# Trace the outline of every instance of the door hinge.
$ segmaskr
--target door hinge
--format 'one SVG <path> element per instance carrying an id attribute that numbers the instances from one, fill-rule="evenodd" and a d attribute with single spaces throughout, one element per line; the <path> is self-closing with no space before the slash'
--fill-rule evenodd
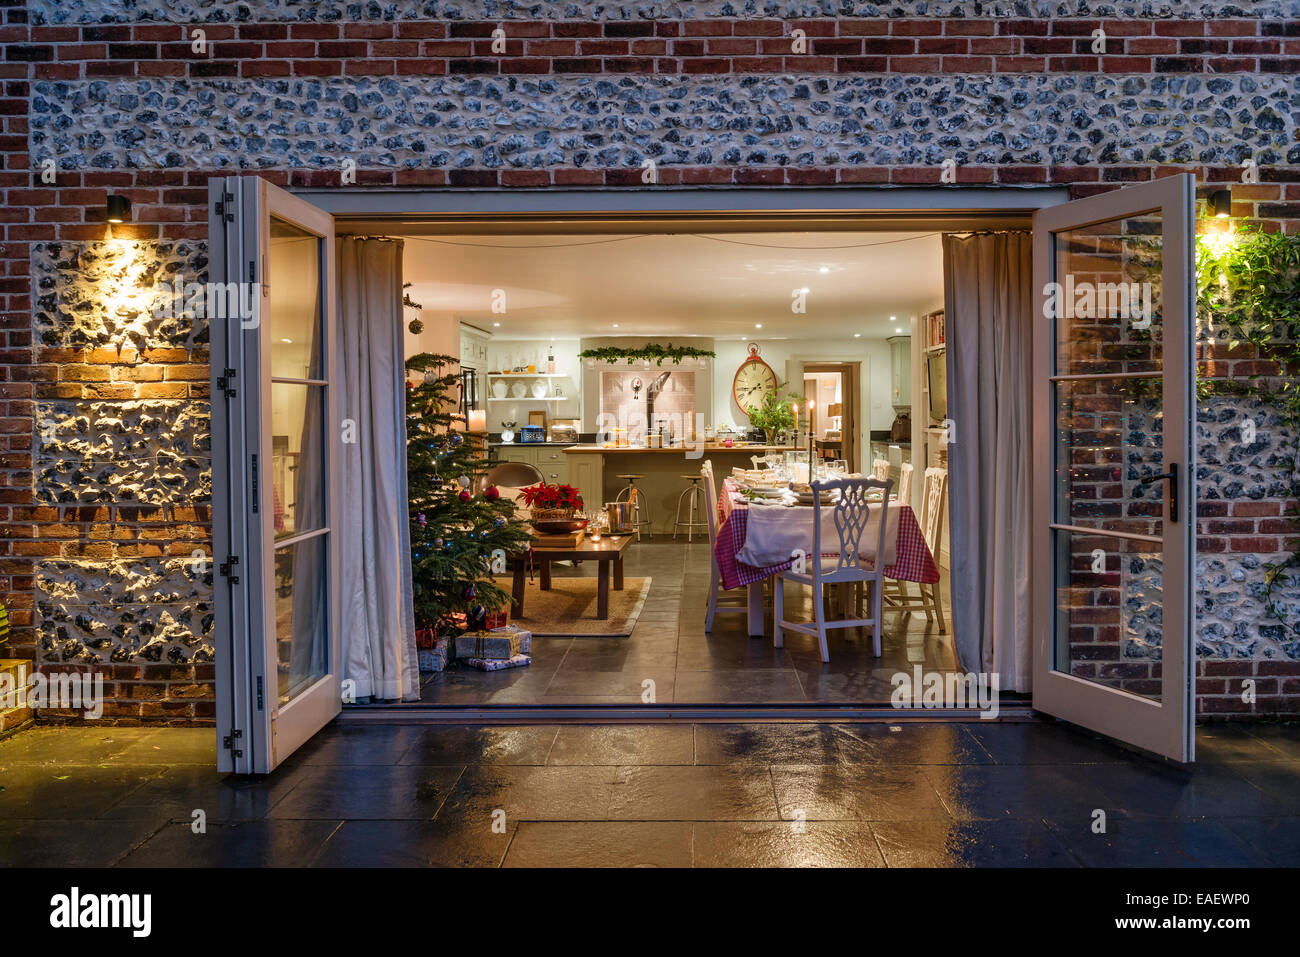
<path id="1" fill-rule="evenodd" d="M 215 213 L 225 222 L 233 222 L 235 217 L 232 206 L 234 197 L 232 193 L 223 191 L 220 198 L 215 205 Z"/>
<path id="2" fill-rule="evenodd" d="M 237 371 L 232 368 L 225 368 L 222 375 L 217 380 L 218 388 L 224 393 L 226 398 L 232 398 L 236 396 L 236 390 L 230 384 L 230 380 L 237 377 Z"/>
<path id="3" fill-rule="evenodd" d="M 219 571 L 222 576 L 229 578 L 231 584 L 238 584 L 240 580 L 238 576 L 233 574 L 234 566 L 239 565 L 239 560 L 237 556 L 228 556 L 225 562 L 219 564 Z"/>
<path id="4" fill-rule="evenodd" d="M 231 751 L 233 757 L 243 757 L 243 750 L 235 747 L 236 742 L 242 738 L 242 730 L 233 729 L 231 734 L 223 737 L 223 748 L 227 750 Z"/>

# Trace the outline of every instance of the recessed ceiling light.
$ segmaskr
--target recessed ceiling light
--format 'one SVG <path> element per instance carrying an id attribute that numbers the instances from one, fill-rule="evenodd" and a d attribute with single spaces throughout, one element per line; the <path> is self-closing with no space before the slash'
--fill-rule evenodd
<path id="1" fill-rule="evenodd" d="M 854 333 L 854 337 L 857 338 L 861 337 L 861 333 Z"/>
<path id="2" fill-rule="evenodd" d="M 901 327 L 896 327 L 895 331 L 896 333 L 900 333 L 903 331 Z"/>
<path id="3" fill-rule="evenodd" d="M 897 320 L 896 316 L 891 315 L 889 318 L 890 318 L 890 322 L 896 322 Z"/>
<path id="4" fill-rule="evenodd" d="M 500 327 L 500 322 L 493 322 L 493 327 Z"/>
<path id="5" fill-rule="evenodd" d="M 281 342 L 287 344 L 292 344 L 292 339 L 288 338 L 283 338 L 282 337 Z"/>
<path id="6" fill-rule="evenodd" d="M 762 324 L 760 323 L 756 323 L 755 326 L 756 329 L 760 329 L 762 328 Z"/>
<path id="7" fill-rule="evenodd" d="M 614 328 L 619 328 L 619 324 L 617 323 L 613 323 L 612 326 Z"/>
<path id="8" fill-rule="evenodd" d="M 829 267 L 825 266 L 821 266 L 819 270 L 820 274 L 826 274 L 830 272 Z"/>

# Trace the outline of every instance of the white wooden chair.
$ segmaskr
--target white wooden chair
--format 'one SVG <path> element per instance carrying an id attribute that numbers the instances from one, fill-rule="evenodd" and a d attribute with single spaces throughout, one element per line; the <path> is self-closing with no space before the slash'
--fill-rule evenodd
<path id="1" fill-rule="evenodd" d="M 925 470 L 924 477 L 921 528 L 924 541 L 938 564 L 947 494 L 948 471 L 942 468 L 930 467 Z M 919 609 L 925 612 L 927 620 L 937 620 L 940 635 L 946 633 L 941 583 L 916 583 L 918 596 L 911 595 L 909 582 L 891 579 L 888 584 L 886 599 L 890 611 L 908 611 Z"/>
<path id="2" fill-rule="evenodd" d="M 718 516 L 717 512 L 718 498 L 711 461 L 706 460 L 701 467 L 701 474 L 704 478 L 706 501 L 706 510 L 708 524 L 711 576 L 707 607 L 705 629 L 706 633 L 711 631 L 714 618 L 717 613 L 748 612 L 747 604 L 736 606 L 718 604 L 719 593 L 722 589 L 720 573 L 716 558 L 715 549 L 718 531 Z M 747 592 L 742 589 L 739 593 L 747 599 Z"/>
<path id="3" fill-rule="evenodd" d="M 914 470 L 914 466 L 908 462 L 900 466 L 900 474 L 897 495 L 897 499 L 903 504 L 910 504 L 911 498 L 911 487 Z"/>
<path id="4" fill-rule="evenodd" d="M 883 570 L 879 558 L 883 556 L 890 482 L 871 479 L 842 479 L 816 482 L 811 486 L 815 491 L 838 489 L 841 496 L 836 504 L 823 506 L 820 493 L 814 496 L 813 517 L 813 548 L 802 573 L 792 569 L 779 573 L 774 580 L 774 647 L 783 647 L 783 631 L 787 629 L 818 638 L 823 663 L 829 661 L 827 630 L 834 628 L 871 627 L 873 636 L 873 654 L 879 658 L 882 653 L 882 628 Z M 784 618 L 784 584 L 786 580 L 812 586 L 813 622 L 793 622 Z M 872 615 L 868 618 L 849 616 L 846 590 L 870 582 Z M 822 558 L 822 509 L 831 508 L 838 537 L 838 556 Z M 880 511 L 874 560 L 868 564 L 862 561 L 860 544 L 873 509 Z M 844 618 L 828 621 L 823 589 L 828 585 L 839 585 L 847 589 L 841 594 L 840 611 Z M 877 489 L 884 490 L 880 503 L 869 503 L 867 493 Z M 854 614 L 862 615 L 856 601 Z"/>
<path id="5" fill-rule="evenodd" d="M 878 458 L 873 461 L 872 468 L 872 476 L 874 480 L 884 482 L 889 481 L 890 462 L 886 459 Z"/>
<path id="6" fill-rule="evenodd" d="M 783 461 L 781 456 L 772 454 L 751 455 L 752 465 L 754 469 L 774 468 Z"/>

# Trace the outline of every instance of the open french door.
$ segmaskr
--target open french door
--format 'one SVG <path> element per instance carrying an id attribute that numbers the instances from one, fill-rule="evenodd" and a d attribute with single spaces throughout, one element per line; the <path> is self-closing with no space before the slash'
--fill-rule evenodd
<path id="1" fill-rule="evenodd" d="M 1195 480 L 1193 176 L 1181 174 L 1041 210 L 1034 217 L 1034 281 L 1041 308 L 1034 318 L 1032 383 L 1034 455 L 1032 556 L 1036 577 L 1033 599 L 1034 708 L 1181 762 L 1193 760 L 1193 597 Z"/>
<path id="2" fill-rule="evenodd" d="M 336 296 L 333 217 L 314 206 L 253 176 L 210 179 L 210 282 L 206 299 L 211 335 L 216 639 L 218 770 L 239 773 L 268 773 L 341 711 L 339 668 L 336 460 L 329 438 L 340 434 L 332 383 L 336 381 Z"/>

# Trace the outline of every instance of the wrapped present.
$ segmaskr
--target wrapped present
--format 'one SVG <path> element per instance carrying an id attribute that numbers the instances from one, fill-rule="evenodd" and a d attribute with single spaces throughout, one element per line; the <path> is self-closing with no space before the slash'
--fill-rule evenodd
<path id="1" fill-rule="evenodd" d="M 494 671 L 531 665 L 531 656 L 526 654 L 516 654 L 507 659 L 470 658 L 466 660 L 466 664 L 481 671 Z"/>
<path id="2" fill-rule="evenodd" d="M 508 623 L 508 613 L 503 609 L 502 611 L 492 612 L 486 616 L 485 628 L 490 631 L 504 628 Z"/>
<path id="3" fill-rule="evenodd" d="M 477 631 L 464 633 L 455 637 L 455 655 L 456 659 L 473 658 L 504 660 L 520 654 L 519 632 L 499 632 Z"/>
<path id="4" fill-rule="evenodd" d="M 519 629 L 516 625 L 511 624 L 506 626 L 490 629 L 490 630 L 496 633 L 509 634 L 516 634 L 519 640 L 519 652 L 523 654 L 531 654 L 531 632 L 526 630 Z"/>
<path id="5" fill-rule="evenodd" d="M 441 672 L 445 670 L 450 656 L 451 644 L 450 639 L 444 637 L 435 640 L 431 648 L 417 647 L 418 668 L 422 672 Z"/>
<path id="6" fill-rule="evenodd" d="M 417 649 L 432 649 L 435 645 L 435 630 L 431 628 L 416 629 L 415 636 Z"/>

